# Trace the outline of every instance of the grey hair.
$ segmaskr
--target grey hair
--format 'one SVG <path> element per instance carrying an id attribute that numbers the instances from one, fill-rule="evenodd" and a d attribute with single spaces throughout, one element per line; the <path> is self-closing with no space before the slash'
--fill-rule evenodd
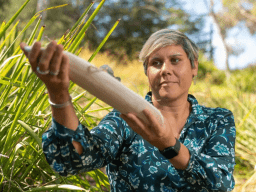
<path id="1" fill-rule="evenodd" d="M 186 53 L 188 58 L 189 58 L 192 68 L 196 67 L 195 66 L 194 61 L 199 59 L 198 58 L 198 53 L 199 51 L 197 45 L 184 34 L 182 32 L 169 29 L 162 29 L 152 34 L 146 42 L 143 47 L 140 53 L 139 58 L 142 63 L 143 61 L 144 71 L 147 76 L 147 71 L 148 59 L 151 53 L 152 53 L 157 49 L 170 45 L 181 45 L 183 49 Z"/>

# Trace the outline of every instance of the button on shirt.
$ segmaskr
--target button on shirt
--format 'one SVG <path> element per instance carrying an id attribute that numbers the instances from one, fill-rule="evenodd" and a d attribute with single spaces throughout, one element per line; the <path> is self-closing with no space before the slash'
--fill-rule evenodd
<path id="1" fill-rule="evenodd" d="M 180 170 L 173 167 L 169 160 L 162 156 L 157 148 L 153 146 L 132 130 L 124 120 L 119 117 L 120 112 L 115 109 L 104 117 L 98 126 L 89 131 L 86 127 L 80 123 L 76 131 L 71 130 L 61 125 L 53 118 L 52 125 L 49 130 L 44 133 L 42 138 L 43 144 L 43 150 L 47 160 L 51 167 L 61 175 L 74 174 L 81 172 L 90 171 L 107 165 L 107 173 L 111 187 L 111 192 L 138 191 L 175 192 L 200 191 L 204 192 L 211 191 L 231 191 L 235 184 L 233 176 L 233 172 L 235 164 L 235 140 L 236 132 L 233 114 L 229 110 L 221 108 L 210 108 L 199 105 L 195 97 L 188 94 L 188 100 L 192 106 L 192 110 L 180 135 L 179 141 L 187 147 L 190 153 L 190 158 L 188 166 L 185 170 Z M 83 147 L 83 152 L 80 156 L 72 145 L 72 141 L 79 141 Z M 151 98 L 152 93 L 148 92 L 145 99 L 153 105 Z"/>

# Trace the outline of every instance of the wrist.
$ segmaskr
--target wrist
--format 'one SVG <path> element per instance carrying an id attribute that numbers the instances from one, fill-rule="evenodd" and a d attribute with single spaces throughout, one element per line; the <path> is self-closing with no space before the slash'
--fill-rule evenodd
<path id="1" fill-rule="evenodd" d="M 176 142 L 176 138 L 174 137 L 170 137 L 172 138 L 168 137 L 168 139 L 161 139 L 161 146 L 160 144 L 157 146 L 156 147 L 161 151 L 171 146 L 174 146 Z"/>
<path id="2" fill-rule="evenodd" d="M 181 144 L 177 138 L 175 138 L 176 141 L 174 146 L 170 146 L 168 147 L 163 150 L 159 150 L 162 155 L 168 159 L 172 159 L 172 158 L 177 156 L 179 153 L 181 146 Z"/>
<path id="3" fill-rule="evenodd" d="M 53 103 L 60 104 L 64 103 L 70 100 L 70 95 L 68 91 L 58 92 L 57 93 L 51 92 L 48 91 L 50 101 Z"/>
<path id="4" fill-rule="evenodd" d="M 50 105 L 54 108 L 64 108 L 70 105 L 72 105 L 72 99 L 70 95 L 70 99 L 67 101 L 63 103 L 59 104 L 53 103 L 49 98 L 49 101 Z"/>

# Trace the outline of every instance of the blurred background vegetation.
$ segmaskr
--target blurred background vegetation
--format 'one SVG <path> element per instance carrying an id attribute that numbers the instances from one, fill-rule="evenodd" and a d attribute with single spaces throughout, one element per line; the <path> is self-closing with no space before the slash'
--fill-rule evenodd
<path id="1" fill-rule="evenodd" d="M 243 20 L 252 35 L 256 33 L 256 2 L 252 0 L 245 1 L 251 5 L 251 9 L 245 9 L 242 0 L 222 0 L 224 10 L 214 13 L 215 0 L 204 1 L 209 10 L 207 15 L 192 15 L 185 10 L 182 3 L 177 0 L 166 1 L 162 0 L 113 0 L 92 2 L 87 0 L 0 0 L 0 122 L 2 126 L 0 130 L 0 191 L 24 191 L 75 190 L 74 185 L 92 191 L 100 191 L 109 190 L 109 186 L 106 176 L 99 170 L 65 178 L 54 173 L 45 161 L 40 145 L 41 135 L 50 126 L 51 116 L 44 85 L 32 74 L 27 63 L 19 48 L 19 42 L 24 41 L 32 44 L 35 39 L 39 40 L 46 44 L 53 39 L 64 45 L 66 49 L 70 48 L 75 41 L 76 31 L 81 31 L 95 10 L 104 3 L 83 36 L 81 36 L 79 45 L 73 52 L 83 58 L 90 61 L 97 66 L 108 64 L 114 71 L 115 75 L 121 78 L 121 82 L 134 91 L 143 96 L 148 92 L 147 78 L 144 74 L 142 64 L 138 60 L 138 55 L 143 44 L 152 33 L 160 29 L 170 27 L 180 30 L 190 36 L 200 46 L 199 69 L 196 85 L 192 85 L 190 91 L 198 99 L 201 104 L 211 107 L 222 107 L 230 109 L 234 113 L 237 130 L 236 151 L 236 163 L 235 171 L 236 187 L 234 191 L 256 191 L 256 68 L 254 62 L 245 69 L 237 70 L 230 70 L 228 60 L 226 60 L 226 70 L 219 70 L 213 60 L 213 54 L 212 37 L 211 33 L 204 39 L 200 38 L 203 34 L 202 29 L 205 24 L 205 16 L 211 16 L 225 47 L 227 58 L 234 54 L 239 54 L 243 51 L 227 44 L 226 39 L 228 30 Z M 90 128 L 94 127 L 111 108 L 72 83 L 70 90 L 80 121 Z M 93 53 L 119 18 L 121 19 L 114 31 L 96 56 L 92 59 Z M 10 20 L 25 2 L 28 3 L 16 19 L 11 22 L 9 27 L 4 30 Z M 82 15 L 82 20 L 76 28 L 72 28 Z M 51 7 L 55 8 L 35 14 L 41 11 Z M 92 8 L 83 16 L 87 7 Z M 64 186 L 60 184 L 70 184 L 70 186 Z M 56 8 L 56 6 L 64 5 L 66 6 Z M 31 18 L 35 18 L 30 24 Z"/>

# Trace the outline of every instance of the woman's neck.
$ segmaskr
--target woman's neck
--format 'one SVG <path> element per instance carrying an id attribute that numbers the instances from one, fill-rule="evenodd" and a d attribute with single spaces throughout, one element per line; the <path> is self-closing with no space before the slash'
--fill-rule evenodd
<path id="1" fill-rule="evenodd" d="M 156 100 L 153 94 L 152 97 L 152 101 L 154 105 L 157 109 L 161 111 L 162 115 L 166 117 L 171 118 L 174 120 L 179 121 L 185 118 L 186 120 L 191 111 L 191 105 L 188 101 L 187 99 L 187 95 L 174 101 L 166 99 L 160 100 Z"/>
<path id="2" fill-rule="evenodd" d="M 170 125 L 168 126 L 172 127 L 173 133 L 176 138 L 179 138 L 182 130 L 192 109 L 191 104 L 188 102 L 187 97 L 182 99 L 179 99 L 179 101 L 168 101 L 166 98 L 164 103 L 163 100 L 159 101 L 155 100 L 153 96 L 152 97 L 152 101 L 154 105 L 157 109 L 159 109 L 165 120 Z"/>

